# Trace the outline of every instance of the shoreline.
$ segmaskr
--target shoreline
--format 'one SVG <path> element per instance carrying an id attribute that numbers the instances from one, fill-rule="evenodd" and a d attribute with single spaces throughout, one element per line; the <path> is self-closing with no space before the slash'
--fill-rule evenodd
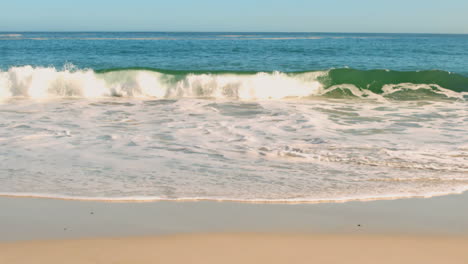
<path id="1" fill-rule="evenodd" d="M 1 214 L 0 221 L 0 242 L 43 240 L 62 240 L 92 238 L 131 237 L 170 235 L 198 233 L 249 233 L 253 232 L 268 233 L 282 233 L 360 235 L 379 235 L 468 236 L 468 192 L 458 195 L 451 195 L 428 198 L 416 198 L 395 200 L 357 201 L 340 203 L 290 204 L 216 202 L 210 201 L 188 202 L 171 202 L 167 201 L 134 203 L 117 203 L 29 198 L 0 197 Z"/>
<path id="2" fill-rule="evenodd" d="M 333 263 L 368 264 L 381 263 L 436 264 L 440 263 L 465 264 L 468 254 L 468 192 L 463 194 L 424 198 L 336 203 L 300 204 L 269 204 L 203 201 L 195 202 L 171 202 L 167 201 L 136 203 L 116 203 L 89 201 L 0 197 L 0 263 L 18 264 L 41 263 L 55 264 L 160 263 L 201 263 L 205 264 L 218 263 Z"/>
<path id="3" fill-rule="evenodd" d="M 468 193 L 468 189 L 464 188 L 460 190 L 449 192 L 432 193 L 424 195 L 392 196 L 391 195 L 378 197 L 347 198 L 331 199 L 296 199 L 292 198 L 280 199 L 246 199 L 224 198 L 197 197 L 191 198 L 182 197 L 178 198 L 166 198 L 146 196 L 122 197 L 89 197 L 61 195 L 26 193 L 20 193 L 16 194 L 12 193 L 0 193 L 0 198 L 17 198 L 22 199 L 26 198 L 35 199 L 56 200 L 71 201 L 92 202 L 115 203 L 146 203 L 169 202 L 207 202 L 230 203 L 263 204 L 312 204 L 335 203 L 362 202 L 387 201 L 411 199 L 429 199 L 439 197 L 455 195 L 461 195 Z"/>

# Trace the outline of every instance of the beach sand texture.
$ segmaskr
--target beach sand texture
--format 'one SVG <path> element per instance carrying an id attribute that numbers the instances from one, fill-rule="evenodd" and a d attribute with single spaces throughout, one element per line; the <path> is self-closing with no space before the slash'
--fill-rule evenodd
<path id="1" fill-rule="evenodd" d="M 124 238 L 35 242 L 20 242 L 0 244 L 0 263 L 19 264 L 41 263 L 56 264 L 66 263 L 70 264 L 133 263 L 254 263 L 357 263 L 363 264 L 408 263 L 414 264 L 419 263 L 431 264 L 435 263 L 468 264 L 468 239 L 448 237 L 360 236 L 270 234 L 240 233 L 238 234 L 194 234 L 141 238 Z"/>

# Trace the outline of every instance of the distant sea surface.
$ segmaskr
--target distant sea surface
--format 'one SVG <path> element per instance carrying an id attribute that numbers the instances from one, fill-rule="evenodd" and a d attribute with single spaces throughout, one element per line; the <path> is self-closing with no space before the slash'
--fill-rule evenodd
<path id="1" fill-rule="evenodd" d="M 240 33 L 102 32 L 0 32 L 0 195 L 95 200 L 140 201 L 165 200 L 204 200 L 262 202 L 334 202 L 443 195 L 468 191 L 468 35 L 299 33 Z"/>

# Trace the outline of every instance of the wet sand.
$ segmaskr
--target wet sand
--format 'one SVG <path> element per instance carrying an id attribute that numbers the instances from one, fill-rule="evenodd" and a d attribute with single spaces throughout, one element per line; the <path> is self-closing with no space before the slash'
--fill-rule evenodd
<path id="1" fill-rule="evenodd" d="M 381 201 L 311 204 L 255 204 L 220 202 L 160 202 L 138 203 L 115 203 L 25 198 L 0 198 L 0 241 L 68 239 L 107 237 L 150 236 L 190 233 L 255 232 L 305 233 L 318 234 L 349 234 L 364 235 L 368 234 L 468 236 L 468 192 L 461 195 L 451 195 L 425 199 L 421 198 Z"/>
<path id="2" fill-rule="evenodd" d="M 22 198 L 0 198 L 0 263 L 191 263 L 309 263 L 313 262 L 320 263 L 468 263 L 468 193 L 460 195 L 452 195 L 425 199 L 421 198 L 386 201 L 354 202 L 338 204 L 256 204 L 199 202 L 112 203 Z"/>

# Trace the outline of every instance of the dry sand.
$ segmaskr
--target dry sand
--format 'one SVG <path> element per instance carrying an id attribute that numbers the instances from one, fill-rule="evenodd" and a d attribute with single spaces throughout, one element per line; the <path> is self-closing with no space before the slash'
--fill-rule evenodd
<path id="1" fill-rule="evenodd" d="M 128 238 L 22 242 L 4 243 L 0 245 L 0 263 L 17 264 L 45 263 L 50 264 L 66 264 L 150 263 L 201 263 L 205 264 L 214 263 L 318 263 L 322 264 L 333 263 L 386 264 L 384 263 L 413 264 L 421 263 L 428 264 L 434 263 L 463 264 L 468 263 L 468 239 L 459 237 L 384 236 L 330 235 L 310 235 L 245 233 L 243 234 L 194 234 L 176 235 L 142 238 Z"/>

